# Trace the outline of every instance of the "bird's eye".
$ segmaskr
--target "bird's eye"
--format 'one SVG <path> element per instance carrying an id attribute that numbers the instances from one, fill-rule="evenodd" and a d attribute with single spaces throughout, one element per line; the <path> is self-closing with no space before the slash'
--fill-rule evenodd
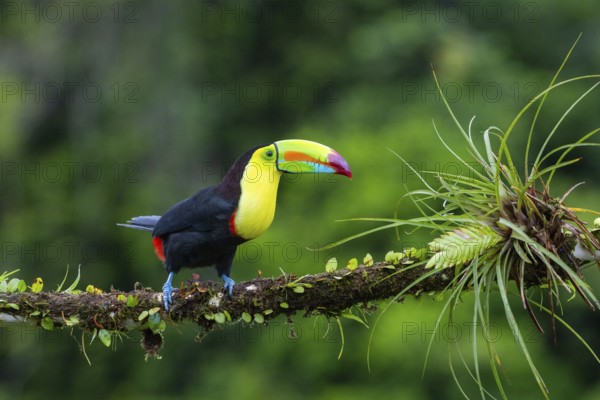
<path id="1" fill-rule="evenodd" d="M 267 157 L 271 158 L 273 155 L 273 151 L 271 150 L 269 150 L 265 153 Z"/>

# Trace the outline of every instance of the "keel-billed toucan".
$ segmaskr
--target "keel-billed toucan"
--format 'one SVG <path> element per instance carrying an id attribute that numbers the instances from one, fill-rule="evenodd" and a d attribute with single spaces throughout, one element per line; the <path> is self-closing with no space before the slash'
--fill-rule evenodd
<path id="1" fill-rule="evenodd" d="M 128 223 L 119 225 L 152 232 L 154 248 L 157 255 L 164 263 L 169 277 L 163 286 L 164 304 L 166 311 L 172 302 L 172 280 L 175 274 L 183 267 L 199 267 L 215 265 L 219 276 L 224 280 L 225 288 L 231 295 L 235 283 L 230 277 L 231 266 L 237 247 L 244 242 L 256 238 L 270 226 L 275 212 L 277 190 L 282 173 L 311 173 L 340 174 L 351 178 L 351 172 L 345 159 L 332 149 L 319 143 L 303 140 L 281 140 L 269 145 L 252 148 L 242 155 L 229 170 L 218 185 L 200 190 L 194 195 L 174 205 L 162 216 L 143 216 L 132 218 Z"/>

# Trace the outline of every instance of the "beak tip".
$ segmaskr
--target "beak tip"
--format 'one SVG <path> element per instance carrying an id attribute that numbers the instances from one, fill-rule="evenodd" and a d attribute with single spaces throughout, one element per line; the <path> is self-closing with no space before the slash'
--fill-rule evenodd
<path id="1" fill-rule="evenodd" d="M 335 174 L 343 175 L 351 179 L 352 179 L 352 173 L 348 164 L 346 160 L 338 153 L 334 151 L 333 153 L 329 155 L 329 161 L 330 165 L 332 165 L 335 170 Z"/>

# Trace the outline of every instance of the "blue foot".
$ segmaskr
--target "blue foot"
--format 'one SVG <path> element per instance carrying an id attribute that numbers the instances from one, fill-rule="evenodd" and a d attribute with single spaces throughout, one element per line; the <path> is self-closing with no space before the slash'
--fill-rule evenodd
<path id="1" fill-rule="evenodd" d="M 230 296 L 232 295 L 233 288 L 235 284 L 235 281 L 229 277 L 225 275 L 222 275 L 222 278 L 224 282 L 224 287 Z"/>
<path id="2" fill-rule="evenodd" d="M 169 311 L 170 306 L 172 303 L 172 294 L 175 289 L 172 286 L 172 280 L 174 276 L 174 272 L 170 272 L 167 280 L 164 284 L 162 288 L 163 292 L 163 300 L 164 306 L 166 311 Z"/>

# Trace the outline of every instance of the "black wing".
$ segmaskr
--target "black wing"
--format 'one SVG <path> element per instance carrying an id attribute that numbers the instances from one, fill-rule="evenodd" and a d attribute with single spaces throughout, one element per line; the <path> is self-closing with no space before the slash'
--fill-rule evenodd
<path id="1" fill-rule="evenodd" d="M 237 206 L 234 202 L 229 201 L 215 193 L 216 187 L 210 187 L 200 191 L 193 196 L 182 201 L 172 206 L 159 220 L 154 228 L 153 236 L 158 237 L 184 231 L 205 232 L 210 232 L 228 227 L 228 221 Z"/>

